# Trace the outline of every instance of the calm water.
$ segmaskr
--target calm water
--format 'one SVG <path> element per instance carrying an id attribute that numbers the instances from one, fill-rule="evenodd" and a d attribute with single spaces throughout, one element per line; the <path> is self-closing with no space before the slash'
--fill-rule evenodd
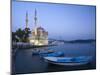
<path id="1" fill-rule="evenodd" d="M 16 54 L 15 62 L 14 63 L 16 64 L 12 65 L 16 67 L 14 68 L 16 73 L 18 74 L 19 73 L 24 73 L 22 74 L 27 73 L 34 73 L 47 72 L 62 71 L 78 70 L 91 69 L 95 69 L 95 59 L 96 61 L 95 56 L 95 51 L 96 47 L 95 49 L 95 44 L 91 43 L 85 44 L 77 44 L 79 43 L 75 44 L 75 43 L 73 44 L 67 44 L 56 46 L 49 47 L 47 48 L 52 49 L 56 51 L 63 51 L 65 54 L 65 56 L 93 56 L 93 60 L 91 64 L 90 65 L 76 66 L 71 66 L 73 67 L 69 66 L 62 66 L 52 65 L 46 62 L 40 57 L 38 55 L 34 56 L 32 56 L 32 51 L 35 49 L 20 50 L 18 50 L 18 52 Z"/>

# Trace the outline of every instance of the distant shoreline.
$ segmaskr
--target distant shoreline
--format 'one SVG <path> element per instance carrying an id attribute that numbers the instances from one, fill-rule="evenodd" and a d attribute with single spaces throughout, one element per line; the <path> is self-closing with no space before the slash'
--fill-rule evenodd
<path id="1" fill-rule="evenodd" d="M 73 40 L 69 41 L 63 40 L 55 40 L 58 41 L 66 43 L 92 43 L 96 42 L 96 39 L 88 39 L 84 40 L 78 39 L 80 40 Z"/>
<path id="2" fill-rule="evenodd" d="M 92 43 L 97 41 L 93 39 L 88 39 L 90 40 L 80 40 L 68 41 L 68 43 Z"/>

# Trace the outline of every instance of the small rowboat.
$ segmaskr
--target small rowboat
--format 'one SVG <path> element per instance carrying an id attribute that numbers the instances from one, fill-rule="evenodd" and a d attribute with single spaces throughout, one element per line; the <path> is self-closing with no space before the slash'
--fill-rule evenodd
<path id="1" fill-rule="evenodd" d="M 90 63 L 92 59 L 92 56 L 80 56 L 78 57 L 44 57 L 45 60 L 49 63 L 58 65 L 62 65 L 73 66 L 84 65 Z"/>
<path id="2" fill-rule="evenodd" d="M 60 52 L 55 52 L 47 54 L 41 54 L 41 56 L 46 57 L 59 57 L 64 56 L 64 53 L 59 51 Z"/>
<path id="3" fill-rule="evenodd" d="M 37 51 L 34 50 L 32 54 L 33 55 L 37 55 L 46 54 L 53 53 L 55 51 L 53 50 L 35 50 Z"/>

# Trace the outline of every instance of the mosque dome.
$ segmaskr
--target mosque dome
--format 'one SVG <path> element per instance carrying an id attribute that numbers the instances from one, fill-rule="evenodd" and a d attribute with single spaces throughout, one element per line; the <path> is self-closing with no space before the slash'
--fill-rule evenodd
<path id="1" fill-rule="evenodd" d="M 45 29 L 40 26 L 40 27 L 37 28 L 37 30 L 45 31 Z"/>

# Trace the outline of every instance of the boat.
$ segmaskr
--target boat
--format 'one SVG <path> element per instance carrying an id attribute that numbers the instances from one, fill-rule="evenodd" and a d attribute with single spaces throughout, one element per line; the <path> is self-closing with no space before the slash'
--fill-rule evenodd
<path id="1" fill-rule="evenodd" d="M 49 63 L 59 65 L 74 66 L 83 65 L 90 63 L 92 59 L 92 56 L 80 56 L 78 57 L 44 57 L 45 60 Z"/>
<path id="2" fill-rule="evenodd" d="M 55 51 L 53 50 L 42 50 L 36 49 L 38 50 L 34 50 L 32 54 L 32 55 L 36 55 L 45 54 L 53 53 Z"/>
<path id="3" fill-rule="evenodd" d="M 46 57 L 59 57 L 64 56 L 64 53 L 60 51 L 59 52 L 55 52 L 47 54 L 41 54 L 41 56 Z"/>

